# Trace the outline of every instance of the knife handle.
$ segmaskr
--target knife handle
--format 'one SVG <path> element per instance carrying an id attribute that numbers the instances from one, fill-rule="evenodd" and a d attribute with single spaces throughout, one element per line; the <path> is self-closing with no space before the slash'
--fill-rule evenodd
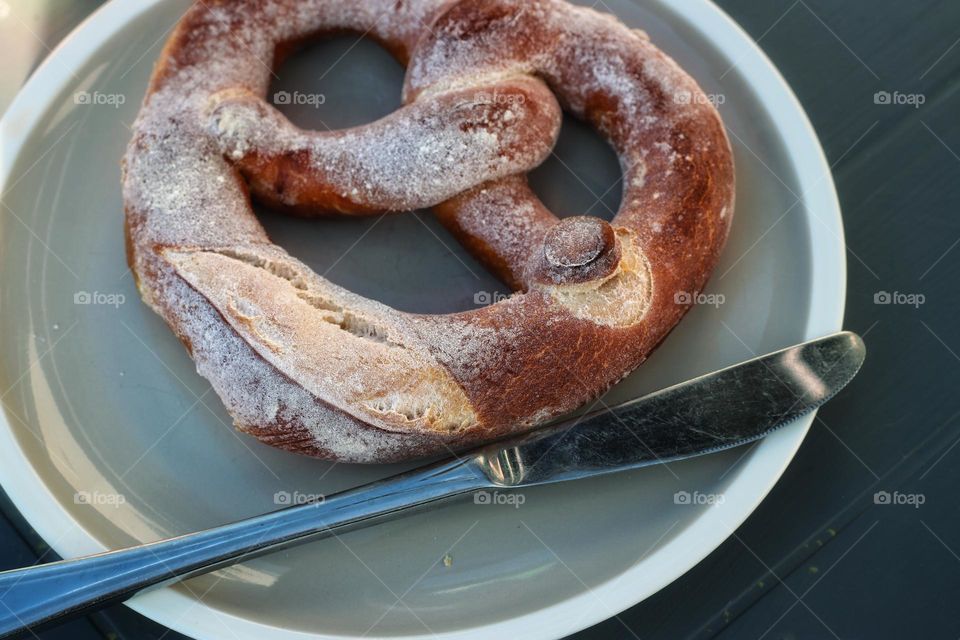
<path id="1" fill-rule="evenodd" d="M 33 630 L 37 627 L 127 599 L 148 588 L 177 581 L 312 539 L 333 535 L 372 524 L 384 517 L 429 506 L 440 501 L 490 486 L 489 481 L 476 467 L 472 458 L 437 464 L 336 494 L 323 500 L 290 507 L 261 516 L 191 534 L 120 550 L 0 573 L 0 638 L 7 638 Z"/>

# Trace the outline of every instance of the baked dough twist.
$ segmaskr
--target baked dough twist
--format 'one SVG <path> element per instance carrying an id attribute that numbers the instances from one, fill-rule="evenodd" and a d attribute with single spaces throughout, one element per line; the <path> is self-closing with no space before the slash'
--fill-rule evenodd
<path id="1" fill-rule="evenodd" d="M 123 164 L 129 260 L 144 300 L 172 326 L 231 413 L 238 428 L 271 445 L 324 458 L 356 462 L 394 461 L 455 450 L 539 425 L 592 400 L 639 365 L 673 328 L 707 280 L 727 236 L 735 199 L 732 154 L 718 114 L 693 80 L 640 33 L 611 17 L 557 0 L 208 0 L 189 9 L 167 44 L 156 69 Z M 299 214 L 364 214 L 434 206 L 442 221 L 479 259 L 519 292 L 506 300 L 474 311 L 434 317 L 403 313 L 335 286 L 270 242 L 251 209 L 250 196 Z M 309 38 L 345 30 L 370 35 L 408 65 L 402 109 L 371 125 L 329 133 L 301 131 L 265 101 L 272 69 L 293 47 Z M 617 150 L 624 172 L 623 206 L 611 223 L 586 216 L 557 220 L 531 192 L 524 174 L 547 158 L 560 128 L 561 106 L 596 127 Z"/>

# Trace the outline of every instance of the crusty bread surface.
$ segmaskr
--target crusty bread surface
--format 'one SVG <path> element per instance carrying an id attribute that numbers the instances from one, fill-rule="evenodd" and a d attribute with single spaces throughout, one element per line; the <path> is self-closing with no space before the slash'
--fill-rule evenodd
<path id="1" fill-rule="evenodd" d="M 640 31 L 629 29 L 611 16 L 556 0 L 212 0 L 192 6 L 163 49 L 124 159 L 123 181 L 129 261 L 144 300 L 171 325 L 240 428 L 274 447 L 346 462 L 384 462 L 447 453 L 541 425 L 594 399 L 642 363 L 684 315 L 706 283 L 727 237 L 734 206 L 733 157 L 719 115 L 696 83 Z M 517 291 L 507 300 L 465 313 L 431 316 L 400 312 L 334 285 L 272 243 L 252 212 L 251 198 L 297 215 L 365 215 L 432 207 L 442 222 L 481 262 Z M 408 66 L 401 109 L 364 127 L 331 132 L 300 131 L 266 100 L 272 70 L 290 50 L 311 38 L 345 31 L 372 36 Z M 551 155 L 565 110 L 593 125 L 614 146 L 623 167 L 622 207 L 611 222 L 578 215 L 560 220 L 533 194 L 525 175 Z"/>

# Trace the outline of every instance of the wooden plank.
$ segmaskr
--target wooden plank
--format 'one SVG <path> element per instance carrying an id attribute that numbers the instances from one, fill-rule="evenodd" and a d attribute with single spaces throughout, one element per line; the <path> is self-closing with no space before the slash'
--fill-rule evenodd
<path id="1" fill-rule="evenodd" d="M 879 125 L 868 142 L 897 125 L 908 112 L 915 111 L 911 106 L 881 105 L 874 104 L 874 94 L 882 90 L 904 94 L 922 93 L 928 102 L 954 84 L 960 62 L 960 44 L 950 48 L 960 37 L 956 19 L 957 5 L 951 0 L 928 0 L 921 2 L 900 3 L 889 0 L 878 2 L 834 2 L 830 0 L 776 0 L 765 2 L 746 0 L 723 0 L 718 3 L 755 38 L 760 38 L 760 45 L 782 73 L 808 111 L 831 161 L 837 160 L 876 121 Z"/>
<path id="2" fill-rule="evenodd" d="M 0 490 L 0 571 L 32 565 L 37 562 L 43 552 L 38 550 L 19 534 L 13 523 L 5 514 L 11 507 L 5 495 Z M 79 619 L 45 631 L 38 632 L 35 637 L 41 640 L 101 640 L 103 636 L 97 628 L 87 619 Z M 0 593 L 0 602 L 2 602 L 2 593 Z"/>
<path id="3" fill-rule="evenodd" d="M 746 638 L 897 637 L 958 637 L 960 626 L 949 606 L 959 595 L 960 534 L 953 490 L 960 478 L 960 445 L 960 403 L 956 381 L 960 375 L 960 329 L 956 320 L 960 249 L 944 254 L 960 237 L 960 157 L 960 124 L 956 121 L 960 44 L 925 72 L 960 36 L 960 4 L 933 1 L 920 3 L 833 3 L 810 0 L 796 6 L 760 41 L 803 101 L 832 162 L 844 210 L 850 264 L 847 327 L 867 334 L 868 362 L 850 389 L 828 406 L 778 486 L 744 526 L 724 545 L 687 575 L 646 602 L 574 638 L 628 637 L 623 621 L 641 638 L 712 637 Z M 794 1 L 722 0 L 721 5 L 755 37 L 761 36 Z M 881 89 L 923 93 L 927 101 L 919 108 L 873 104 L 873 93 Z M 919 307 L 873 304 L 877 291 L 923 293 L 927 302 Z M 921 508 L 874 504 L 874 491 L 924 496 Z M 853 143 L 868 129 L 870 133 L 851 150 Z M 857 57 L 881 77 L 878 81 Z"/>

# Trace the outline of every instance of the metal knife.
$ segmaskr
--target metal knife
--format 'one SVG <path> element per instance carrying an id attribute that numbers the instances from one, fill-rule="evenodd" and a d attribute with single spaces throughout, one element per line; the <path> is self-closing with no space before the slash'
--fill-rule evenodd
<path id="1" fill-rule="evenodd" d="M 680 460 L 740 446 L 757 440 L 821 406 L 847 384 L 859 370 L 866 352 L 862 341 L 857 335 L 846 332 L 796 346 L 694 379 L 610 409 L 487 446 L 447 460 L 327 497 L 324 501 L 300 505 L 204 531 L 126 549 L 0 573 L 0 619 L 0 639 L 125 600 L 146 589 L 178 581 L 280 549 L 432 507 L 450 499 L 486 489 L 507 489 L 560 482 Z"/>

